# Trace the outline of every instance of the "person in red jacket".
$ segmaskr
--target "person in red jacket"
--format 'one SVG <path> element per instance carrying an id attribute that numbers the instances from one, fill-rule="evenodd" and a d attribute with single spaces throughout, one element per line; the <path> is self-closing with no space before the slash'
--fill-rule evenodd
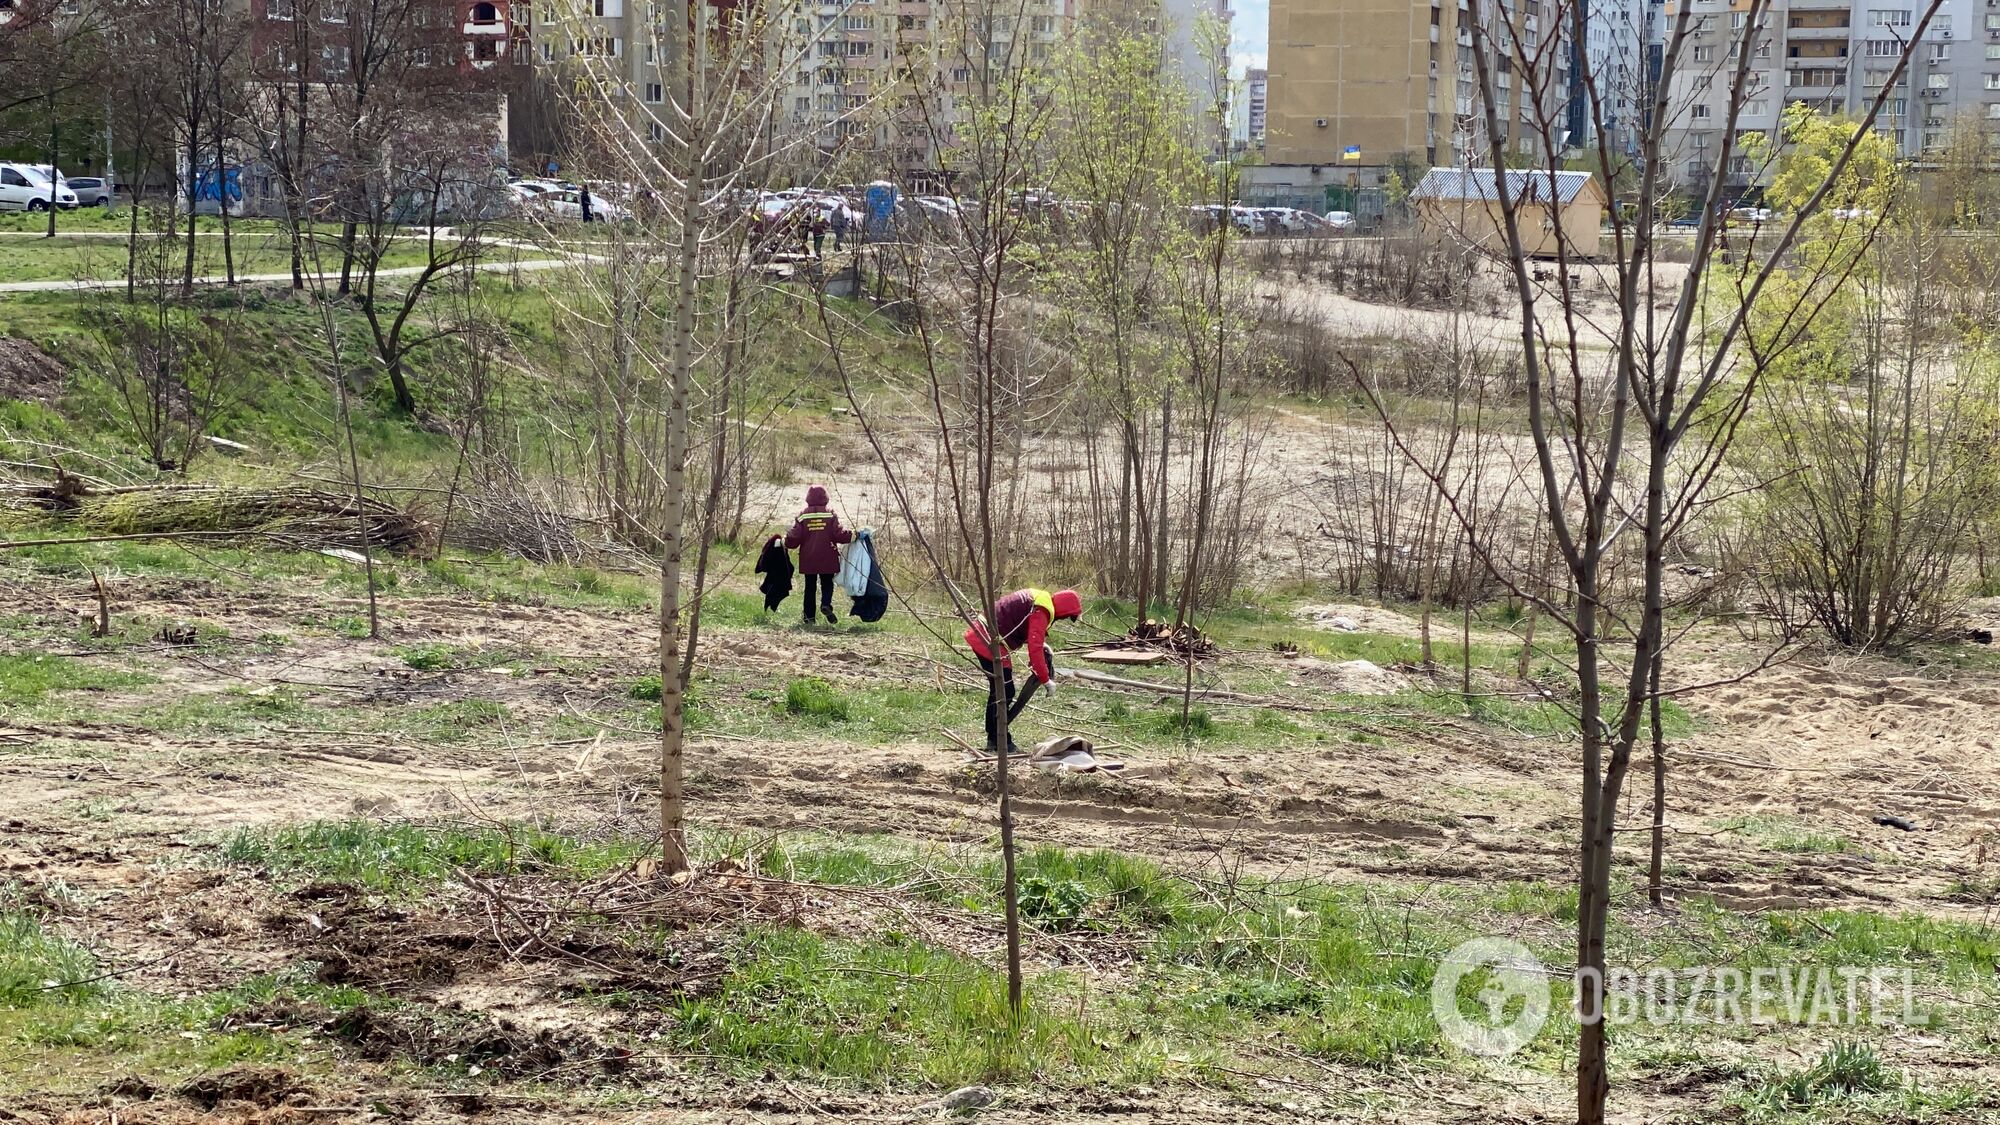
<path id="1" fill-rule="evenodd" d="M 808 487 L 805 506 L 785 538 L 785 547 L 798 551 L 800 572 L 805 580 L 803 619 L 807 625 L 815 622 L 815 604 L 819 607 L 829 625 L 836 623 L 833 601 L 835 578 L 841 564 L 838 547 L 852 542 L 854 533 L 843 527 L 837 514 L 831 511 L 827 489 L 817 484 Z"/>
<path id="2" fill-rule="evenodd" d="M 1005 706 L 1010 724 L 1024 709 L 1039 687 L 1052 692 L 1054 668 L 1046 646 L 1047 630 L 1055 620 L 1079 620 L 1082 609 L 1080 597 L 1074 590 L 1048 591 L 1031 587 L 998 598 L 989 617 L 973 623 L 966 631 L 965 640 L 977 656 L 990 684 L 986 720 L 987 749 L 997 754 L 1000 708 Z M 1025 649 L 1033 674 L 1017 698 L 1011 658 L 1013 654 Z M 1008 739 L 1009 753 L 1017 752 L 1011 732 Z"/>

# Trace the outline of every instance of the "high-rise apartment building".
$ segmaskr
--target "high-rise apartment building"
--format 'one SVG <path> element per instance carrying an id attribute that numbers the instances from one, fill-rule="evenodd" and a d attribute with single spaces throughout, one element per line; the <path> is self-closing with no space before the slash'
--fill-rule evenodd
<path id="1" fill-rule="evenodd" d="M 1392 168 L 1419 175 L 1434 164 L 1490 163 L 1484 109 L 1479 104 L 1471 25 L 1466 0 L 1274 0 L 1270 16 L 1268 100 L 1265 137 L 1266 165 L 1244 170 L 1244 197 L 1299 206 L 1351 208 L 1355 190 L 1380 186 Z M 1542 0 L 1489 0 L 1485 5 L 1501 145 L 1507 152 L 1538 156 L 1550 141 L 1538 122 L 1557 122 L 1565 115 L 1570 65 L 1567 31 L 1548 22 L 1556 18 L 1555 6 Z M 1549 104 L 1534 106 L 1534 86 L 1514 70 L 1515 40 L 1548 45 L 1525 52 L 1549 71 L 1540 87 Z"/>
<path id="2" fill-rule="evenodd" d="M 1268 70 L 1261 68 L 1252 68 L 1246 73 L 1247 137 L 1252 146 L 1262 147 L 1266 135 L 1268 115 Z"/>
<path id="3" fill-rule="evenodd" d="M 1758 27 L 1750 27 L 1746 11 L 1723 0 L 1688 0 L 1691 32 L 1669 95 L 1670 113 L 1663 155 L 1671 178 L 1691 192 L 1700 191 L 1719 173 L 1732 191 L 1750 187 L 1757 172 L 1739 155 L 1718 170 L 1737 51 L 1748 37 L 1751 53 L 1750 85 L 1735 124 L 1737 134 L 1775 129 L 1786 105 L 1801 102 L 1826 113 L 1859 115 L 1886 93 L 1876 128 L 1895 139 L 1902 155 L 1919 161 L 1946 142 L 1954 117 L 1975 116 L 2000 142 L 2000 4 L 1993 0 L 1945 0 L 1919 39 L 1903 79 L 1891 87 L 1889 77 L 1916 30 L 1923 0 L 1875 0 L 1775 0 Z M 1669 1 L 1661 18 L 1661 39 L 1671 37 L 1678 6 Z"/>

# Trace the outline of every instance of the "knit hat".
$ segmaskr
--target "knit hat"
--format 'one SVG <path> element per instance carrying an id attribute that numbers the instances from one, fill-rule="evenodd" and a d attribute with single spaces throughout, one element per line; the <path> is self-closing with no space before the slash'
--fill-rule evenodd
<path id="1" fill-rule="evenodd" d="M 808 487 L 806 498 L 806 506 L 811 509 L 824 509 L 829 501 L 829 493 L 824 485 L 816 484 Z"/>
<path id="2" fill-rule="evenodd" d="M 1083 610 L 1080 597 L 1075 591 L 1065 589 L 1054 593 L 1051 598 L 1056 619 L 1079 619 Z"/>

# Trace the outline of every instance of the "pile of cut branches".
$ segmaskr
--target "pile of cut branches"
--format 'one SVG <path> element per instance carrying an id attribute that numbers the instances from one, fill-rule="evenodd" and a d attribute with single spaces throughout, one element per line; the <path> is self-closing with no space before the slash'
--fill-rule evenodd
<path id="1" fill-rule="evenodd" d="M 1178 657 L 1199 659 L 1216 655 L 1218 651 L 1217 645 L 1190 622 L 1177 626 L 1171 622 L 1147 618 L 1134 626 L 1124 637 L 1102 643 L 1099 647 L 1128 650 L 1150 650 L 1170 653 Z"/>
<path id="2" fill-rule="evenodd" d="M 0 511 L 57 523 L 67 531 L 66 539 L 31 541 L 48 542 L 155 538 L 258 539 L 300 549 L 355 548 L 366 546 L 401 552 L 418 552 L 430 548 L 434 535 L 427 521 L 383 501 L 300 487 L 247 487 L 162 483 L 108 486 L 64 473 L 51 482 L 12 482 L 0 484 Z"/>

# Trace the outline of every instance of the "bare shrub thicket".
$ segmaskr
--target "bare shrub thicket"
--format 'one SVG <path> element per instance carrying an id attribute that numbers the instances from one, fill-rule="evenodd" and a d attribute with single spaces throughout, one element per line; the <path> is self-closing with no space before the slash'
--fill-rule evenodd
<path id="1" fill-rule="evenodd" d="M 184 472 L 206 446 L 209 426 L 241 396 L 252 373 L 243 358 L 238 312 L 232 300 L 210 300 L 182 295 L 175 273 L 182 243 L 170 225 L 171 215 L 156 216 L 154 236 L 135 247 L 133 294 L 101 298 L 94 310 L 102 335 L 92 348 L 90 366 L 113 392 L 117 403 L 115 421 L 155 469 Z"/>
<path id="2" fill-rule="evenodd" d="M 1808 359 L 1766 383 L 1765 470 L 1772 483 L 1757 494 L 1754 511 L 1765 558 L 1765 589 L 1772 609 L 1849 647 L 1892 647 L 1937 636 L 1962 615 L 1979 532 L 2000 508 L 2000 473 L 1991 454 L 2000 439 L 2000 359 L 1984 339 L 1955 337 L 1932 298 L 1936 261 L 1951 241 L 1917 224 L 1884 234 L 1871 254 L 1883 267 L 1877 276 L 1856 276 L 1852 317 L 1830 317 Z"/>

